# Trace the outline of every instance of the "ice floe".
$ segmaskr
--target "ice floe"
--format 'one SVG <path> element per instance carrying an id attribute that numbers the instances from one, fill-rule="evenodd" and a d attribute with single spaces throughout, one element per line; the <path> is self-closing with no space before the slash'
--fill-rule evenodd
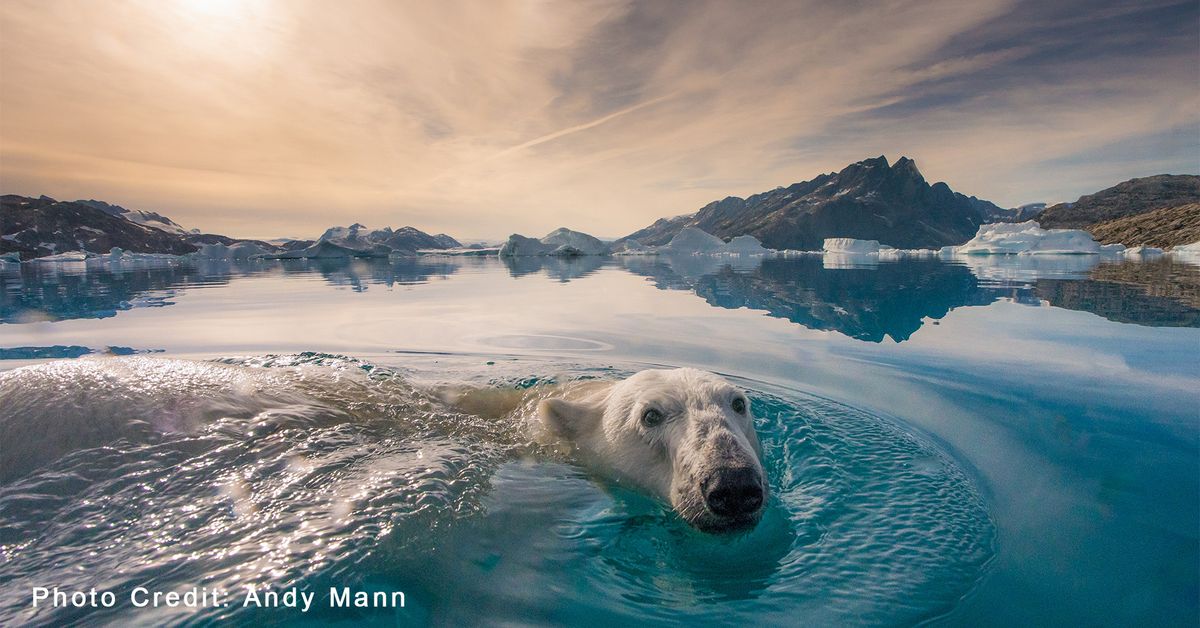
<path id="1" fill-rule="evenodd" d="M 1163 249 L 1149 246 L 1135 246 L 1124 249 L 1123 253 L 1125 257 L 1145 258 L 1162 256 L 1164 253 Z"/>
<path id="2" fill-rule="evenodd" d="M 868 254 L 880 252 L 881 246 L 879 242 L 875 240 L 864 240 L 849 238 L 828 238 L 824 240 L 822 251 L 829 253 L 854 254 Z"/>
<path id="3" fill-rule="evenodd" d="M 223 260 L 244 260 L 268 254 L 268 250 L 256 244 L 249 242 L 236 242 L 230 245 L 215 243 L 202 245 L 199 251 L 189 255 L 202 259 Z"/>
<path id="4" fill-rule="evenodd" d="M 981 225 L 973 239 L 962 245 L 948 248 L 953 255 L 989 255 L 1090 254 L 1101 254 L 1102 246 L 1086 231 L 1070 229 L 1042 229 L 1035 220 L 1019 223 L 996 223 Z"/>
<path id="5" fill-rule="evenodd" d="M 555 256 L 566 257 L 592 255 L 606 255 L 610 253 L 609 246 L 597 238 L 588 234 L 568 229 L 564 227 L 555 230 L 540 240 L 513 233 L 500 248 L 497 254 L 501 257 Z"/>
<path id="6" fill-rule="evenodd" d="M 1167 254 L 1174 260 L 1187 262 L 1193 264 L 1200 264 L 1200 241 L 1189 244 L 1173 246 Z"/>

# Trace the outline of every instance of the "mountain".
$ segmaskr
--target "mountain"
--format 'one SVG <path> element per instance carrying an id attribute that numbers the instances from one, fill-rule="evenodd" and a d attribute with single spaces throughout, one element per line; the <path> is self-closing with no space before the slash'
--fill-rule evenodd
<path id="1" fill-rule="evenodd" d="M 85 202 L 61 202 L 46 196 L 34 198 L 3 194 L 0 198 L 0 253 L 17 251 L 24 260 L 71 251 L 107 253 L 116 246 L 130 252 L 183 254 L 194 252 L 199 248 L 186 241 L 182 235 L 135 222 Z"/>
<path id="2" fill-rule="evenodd" d="M 1194 175 L 1163 175 L 1131 179 L 1096 193 L 1080 197 L 1075 203 L 1059 203 L 1046 209 L 1036 218 L 1043 228 L 1066 228 L 1085 229 L 1098 224 L 1144 213 L 1161 208 L 1200 203 L 1200 176 Z"/>
<path id="3" fill-rule="evenodd" d="M 74 202 L 93 207 L 111 215 L 145 226 L 180 235 L 185 235 L 199 232 L 197 231 L 188 231 L 170 219 L 157 213 L 141 210 L 130 210 L 123 207 L 96 200 L 80 200 Z"/>
<path id="4" fill-rule="evenodd" d="M 1143 245 L 1161 248 L 1200 242 L 1200 203 L 1190 203 L 1171 207 L 1165 207 L 1147 212 L 1090 225 L 1088 229 L 1096 240 L 1104 244 L 1119 243 L 1129 246 Z"/>
<path id="5" fill-rule="evenodd" d="M 964 243 L 972 237 L 981 223 L 1013 220 L 1018 212 L 1001 208 L 989 202 L 955 192 L 944 183 L 928 184 L 912 159 L 902 157 L 890 165 L 884 156 L 851 164 L 839 172 L 821 175 L 813 179 L 745 198 L 731 197 L 708 204 L 694 214 L 661 220 L 625 237 L 650 245 L 663 245 L 685 227 L 695 227 L 724 239 L 742 235 L 755 235 L 767 248 L 818 250 L 826 237 L 842 237 L 873 240 L 898 248 L 936 248 Z"/>
<path id="6" fill-rule="evenodd" d="M 378 229 L 371 229 L 358 222 L 347 227 L 336 226 L 328 229 L 319 237 L 318 242 L 327 242 L 348 249 L 360 251 L 384 251 L 383 255 L 388 255 L 387 251 L 402 251 L 414 254 L 419 250 L 428 249 L 441 250 L 451 248 L 458 248 L 462 246 L 456 239 L 444 234 L 431 235 L 413 227 L 407 226 L 394 230 L 389 227 Z"/>
<path id="7" fill-rule="evenodd" d="M 17 251 L 24 260 L 72 251 L 81 251 L 104 254 L 116 247 L 135 253 L 157 253 L 182 254 L 199 252 L 201 256 L 247 255 L 261 253 L 286 253 L 288 257 L 385 257 L 389 255 L 415 255 L 420 249 L 445 249 L 462 247 L 456 239 L 444 234 L 431 235 L 412 227 L 369 229 L 360 224 L 331 228 L 317 241 L 290 241 L 282 246 L 263 241 L 238 239 L 186 229 L 159 213 L 129 209 L 98 200 L 62 202 L 46 196 L 35 198 L 4 194 L 0 199 L 0 253 Z"/>

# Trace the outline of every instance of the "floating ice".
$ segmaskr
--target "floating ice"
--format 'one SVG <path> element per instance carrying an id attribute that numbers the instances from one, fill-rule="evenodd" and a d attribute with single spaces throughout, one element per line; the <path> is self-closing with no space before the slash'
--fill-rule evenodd
<path id="1" fill-rule="evenodd" d="M 512 234 L 506 242 L 502 245 L 498 251 L 498 256 L 503 257 L 519 257 L 545 255 L 548 254 L 551 248 L 541 243 L 539 240 L 517 234 Z"/>
<path id="2" fill-rule="evenodd" d="M 1124 250 L 1123 253 L 1126 257 L 1135 257 L 1140 258 L 1151 257 L 1155 257 L 1163 255 L 1164 251 L 1160 248 L 1145 246 L 1134 246 Z"/>
<path id="3" fill-rule="evenodd" d="M 1102 252 L 1101 246 L 1087 231 L 1068 229 L 1042 229 L 1035 220 L 1019 223 L 996 223 L 981 225 L 975 237 L 963 245 L 951 248 L 953 253 L 959 255 L 1061 254 L 1098 254 Z"/>
<path id="4" fill-rule="evenodd" d="M 614 244 L 611 248 L 612 255 L 647 255 L 656 253 L 655 248 L 646 246 L 636 239 L 627 239 Z"/>
<path id="5" fill-rule="evenodd" d="M 199 251 L 191 255 L 203 259 L 215 259 L 244 260 L 256 256 L 261 256 L 270 252 L 264 248 L 251 242 L 236 242 L 231 245 L 216 243 L 202 245 Z"/>
<path id="6" fill-rule="evenodd" d="M 1194 264 L 1200 264 L 1200 241 L 1189 244 L 1174 246 L 1168 253 L 1173 259 Z"/>
<path id="7" fill-rule="evenodd" d="M 367 250 L 358 250 L 340 246 L 331 242 L 323 241 L 306 248 L 272 254 L 263 255 L 263 259 L 327 259 L 331 258 L 342 259 L 357 257 L 386 257 L 391 252 L 386 247 L 374 248 Z"/>
<path id="8" fill-rule="evenodd" d="M 771 249 L 766 249 L 757 238 L 749 235 L 737 236 L 727 243 L 715 236 L 695 227 L 683 228 L 667 245 L 660 247 L 659 252 L 674 254 L 705 255 L 766 255 L 771 253 Z"/>
<path id="9" fill-rule="evenodd" d="M 686 227 L 674 236 L 670 242 L 661 248 L 662 252 L 691 254 L 716 253 L 722 252 L 725 247 L 725 242 L 719 238 L 695 227 Z"/>
<path id="10" fill-rule="evenodd" d="M 540 240 L 542 244 L 554 247 L 557 250 L 561 250 L 565 247 L 575 251 L 582 255 L 604 255 L 609 253 L 609 247 L 602 241 L 588 234 L 571 230 L 564 227 L 555 230 Z"/>
<path id="11" fill-rule="evenodd" d="M 499 257 L 519 257 L 548 255 L 566 257 L 589 255 L 606 255 L 610 252 L 608 245 L 591 235 L 564 228 L 557 229 L 539 240 L 517 234 L 511 235 L 498 251 Z"/>
<path id="12" fill-rule="evenodd" d="M 753 236 L 747 235 L 733 237 L 725 246 L 725 253 L 737 255 L 764 255 L 768 254 L 772 251 L 764 247 L 760 241 Z"/>
<path id="13" fill-rule="evenodd" d="M 828 238 L 824 240 L 822 249 L 826 252 L 831 253 L 854 254 L 867 254 L 880 252 L 881 246 L 879 242 L 875 240 L 862 240 L 850 238 Z"/>
<path id="14" fill-rule="evenodd" d="M 26 263 L 72 263 L 85 262 L 90 258 L 96 257 L 95 254 L 82 251 L 71 251 L 54 255 L 46 256 L 30 260 Z"/>

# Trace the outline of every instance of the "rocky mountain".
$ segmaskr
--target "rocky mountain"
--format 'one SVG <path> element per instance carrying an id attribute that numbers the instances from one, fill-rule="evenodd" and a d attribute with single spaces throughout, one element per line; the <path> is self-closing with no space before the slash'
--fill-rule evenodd
<path id="1" fill-rule="evenodd" d="M 1087 229 L 1094 225 L 1144 213 L 1161 208 L 1200 203 L 1200 175 L 1158 175 L 1149 177 L 1132 179 L 1090 195 L 1083 196 L 1073 203 L 1060 203 L 1047 208 L 1036 218 L 1043 228 L 1064 228 Z"/>
<path id="2" fill-rule="evenodd" d="M 412 227 L 369 229 L 360 224 L 331 228 L 317 241 L 289 241 L 283 245 L 256 240 L 246 240 L 188 230 L 166 217 L 154 212 L 130 209 L 95 200 L 61 202 L 46 196 L 35 198 L 5 194 L 0 200 L 0 253 L 17 252 L 23 260 L 72 251 L 105 254 L 115 247 L 134 253 L 198 254 L 207 257 L 235 258 L 274 253 L 288 257 L 386 257 L 390 255 L 416 255 L 418 250 L 458 248 L 462 244 L 446 234 L 431 235 Z"/>
<path id="3" fill-rule="evenodd" d="M 972 237 L 981 223 L 1014 220 L 1018 212 L 1001 208 L 989 202 L 955 192 L 945 183 L 928 184 L 912 159 L 902 157 L 890 165 L 884 156 L 851 164 L 840 171 L 745 198 L 731 197 L 708 204 L 694 214 L 661 220 L 626 237 L 650 245 L 664 245 L 684 228 L 695 227 L 727 240 L 738 235 L 753 235 L 767 248 L 819 250 L 825 237 L 843 237 L 870 240 L 898 248 L 935 248 L 963 243 Z"/>
<path id="4" fill-rule="evenodd" d="M 94 200 L 80 200 L 74 202 L 93 207 L 111 215 L 145 226 L 180 235 L 199 233 L 198 229 L 189 231 L 168 218 L 157 213 L 141 210 L 132 210 L 102 201 Z"/>
<path id="5" fill-rule="evenodd" d="M 1160 248 L 1166 248 L 1200 241 L 1200 203 L 1189 203 L 1107 221 L 1092 225 L 1087 228 L 1098 241 L 1105 244 L 1120 243 L 1129 246 L 1143 245 Z"/>
<path id="6" fill-rule="evenodd" d="M 375 250 L 400 251 L 407 251 L 414 254 L 419 250 L 438 250 L 452 248 L 458 248 L 462 246 L 456 239 L 444 234 L 431 235 L 413 227 L 407 226 L 394 230 L 389 227 L 378 229 L 371 229 L 358 222 L 347 227 L 330 227 L 318 238 L 318 242 L 330 243 L 348 249 L 363 251 Z"/>
<path id="7" fill-rule="evenodd" d="M 61 202 L 46 196 L 34 198 L 3 194 L 0 198 L 0 253 L 17 251 L 24 260 L 71 251 L 83 251 L 106 253 L 116 247 L 132 252 L 184 254 L 197 251 L 198 247 L 186 241 L 182 235 L 129 220 L 117 213 L 112 213 L 87 202 Z"/>

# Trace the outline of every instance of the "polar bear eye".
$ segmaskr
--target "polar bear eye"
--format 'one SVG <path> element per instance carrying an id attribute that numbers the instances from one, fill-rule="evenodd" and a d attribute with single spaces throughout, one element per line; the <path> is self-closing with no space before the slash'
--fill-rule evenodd
<path id="1" fill-rule="evenodd" d="M 732 402 L 731 406 L 734 411 L 739 414 L 745 414 L 746 410 L 746 403 L 745 399 L 741 397 L 736 397 Z"/>
<path id="2" fill-rule="evenodd" d="M 660 424 L 664 421 L 664 414 L 658 410 L 653 408 L 649 408 L 644 411 L 642 415 L 642 420 L 643 424 L 649 427 L 654 427 Z"/>

